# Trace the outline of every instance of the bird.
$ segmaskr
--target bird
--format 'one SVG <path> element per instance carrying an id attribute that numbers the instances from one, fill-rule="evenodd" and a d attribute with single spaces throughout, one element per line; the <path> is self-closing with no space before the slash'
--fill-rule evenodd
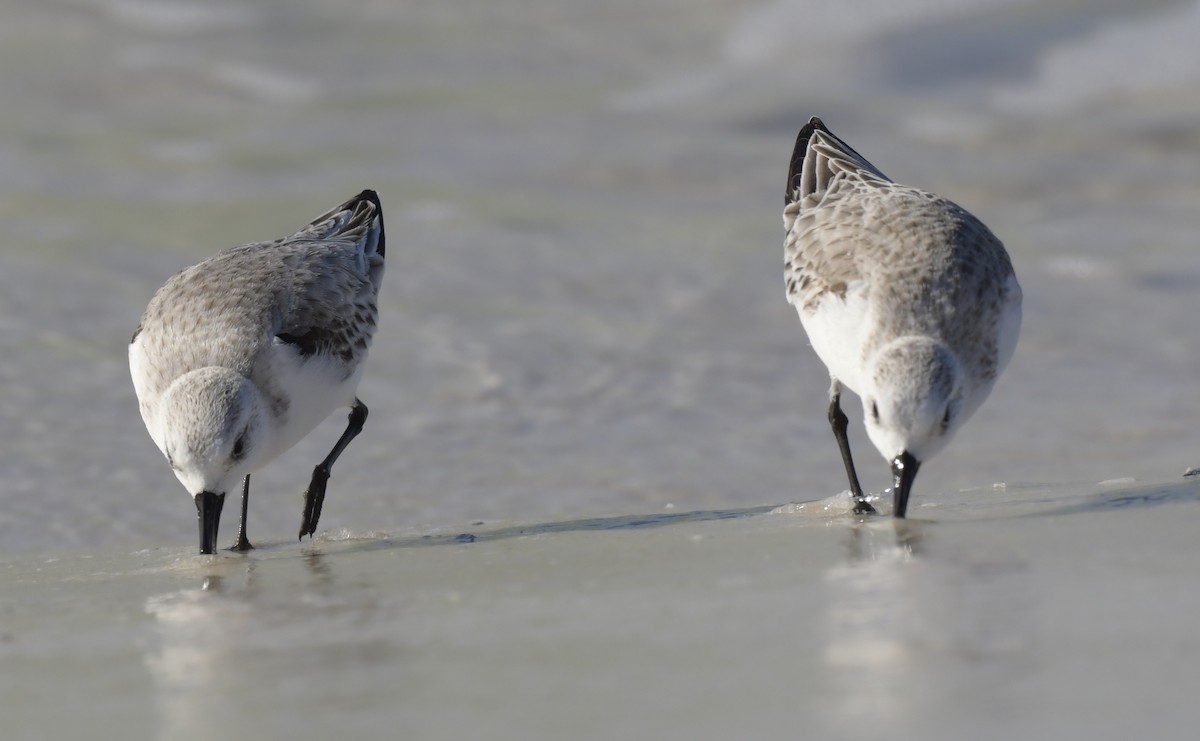
<path id="1" fill-rule="evenodd" d="M 945 447 L 960 427 L 977 410 L 1014 354 L 1022 319 L 1022 292 L 1003 243 L 976 217 L 952 201 L 932 193 L 895 182 L 836 135 L 816 116 L 800 129 L 789 167 L 784 207 L 786 297 L 795 308 L 811 345 L 830 373 L 828 417 L 847 474 L 855 514 L 875 514 L 860 485 L 847 438 L 848 419 L 840 407 L 841 391 L 846 387 L 860 397 L 868 437 L 892 469 L 894 518 L 905 518 L 913 482 L 922 464 Z"/>
<path id="2" fill-rule="evenodd" d="M 299 538 L 316 533 L 332 465 L 363 428 L 369 410 L 356 394 L 378 321 L 378 296 L 384 271 L 385 235 L 381 202 L 374 190 L 366 190 L 309 223 L 291 236 L 229 248 L 174 275 L 153 295 L 131 338 L 128 353 L 133 384 L 146 430 L 196 505 L 200 554 L 213 554 L 226 493 L 241 482 L 241 516 L 237 541 L 230 550 L 244 552 L 253 548 L 246 531 L 250 475 L 299 442 L 338 407 L 349 407 L 347 426 L 327 457 L 315 466 L 306 493 Z"/>

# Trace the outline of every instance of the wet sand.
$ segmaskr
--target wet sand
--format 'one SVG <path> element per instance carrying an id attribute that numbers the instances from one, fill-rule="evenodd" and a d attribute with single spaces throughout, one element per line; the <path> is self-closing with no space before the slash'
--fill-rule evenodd
<path id="1" fill-rule="evenodd" d="M 1188 587 L 1200 564 L 1192 522 L 1200 513 L 1200 480 L 1144 485 L 1119 483 L 1050 487 L 998 487 L 918 500 L 909 521 L 820 514 L 820 504 L 781 515 L 771 507 L 630 515 L 540 523 L 485 523 L 434 533 L 331 533 L 311 543 L 267 543 L 248 555 L 191 556 L 189 547 L 90 556 L 28 557 L 4 564 L 0 655 L 6 738 L 313 738 L 398 734 L 410 739 L 1047 738 L 1191 738 L 1200 719 L 1193 697 L 1200 646 L 1194 624 L 1200 593 Z"/>

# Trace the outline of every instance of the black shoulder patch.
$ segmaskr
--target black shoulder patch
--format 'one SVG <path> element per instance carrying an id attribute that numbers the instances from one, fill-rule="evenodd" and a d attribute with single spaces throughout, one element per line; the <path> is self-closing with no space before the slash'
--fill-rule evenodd
<path id="1" fill-rule="evenodd" d="M 323 338 L 323 333 L 315 329 L 311 329 L 301 335 L 285 333 L 280 333 L 276 335 L 278 339 L 297 348 L 301 355 L 307 357 L 316 354 Z"/>

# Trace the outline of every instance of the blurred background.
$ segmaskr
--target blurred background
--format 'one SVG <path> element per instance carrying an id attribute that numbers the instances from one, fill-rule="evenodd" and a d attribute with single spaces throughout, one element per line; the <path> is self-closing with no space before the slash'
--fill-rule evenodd
<path id="1" fill-rule="evenodd" d="M 596 3 L 570 0 L 316 1 L 8 0 L 0 30 L 0 411 L 3 418 L 0 553 L 189 544 L 195 536 L 194 508 L 143 428 L 129 378 L 125 345 L 152 293 L 173 273 L 231 245 L 283 236 L 366 186 L 380 191 L 390 237 L 381 326 L 359 395 L 372 409 L 366 430 L 336 465 L 321 528 L 408 531 L 486 521 L 749 506 L 821 498 L 845 489 L 844 473 L 825 418 L 827 378 L 783 292 L 781 208 L 796 130 L 815 114 L 894 179 L 944 194 L 976 213 L 1007 244 L 1025 293 L 1025 324 L 1015 359 L 987 403 L 948 449 L 922 469 L 917 497 L 1006 483 L 1176 478 L 1200 460 L 1200 291 L 1200 50 L 1200 1 L 864 0 L 860 2 L 680 0 Z M 256 541 L 286 541 L 297 528 L 307 476 L 345 426 L 340 412 L 289 454 L 255 476 L 250 531 Z M 863 484 L 877 493 L 889 484 L 887 468 L 864 437 L 856 399 L 847 406 Z"/>

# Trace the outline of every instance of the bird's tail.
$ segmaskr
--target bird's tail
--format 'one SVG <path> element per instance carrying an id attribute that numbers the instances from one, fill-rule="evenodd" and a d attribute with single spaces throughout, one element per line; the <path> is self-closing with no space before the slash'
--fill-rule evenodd
<path id="1" fill-rule="evenodd" d="M 834 135 L 818 117 L 813 117 L 800 130 L 791 159 L 785 196 L 785 206 L 815 195 L 819 198 L 826 190 L 834 176 L 840 172 L 849 172 L 863 179 L 890 181 L 882 172 L 842 140 Z"/>
<path id="2" fill-rule="evenodd" d="M 318 240 L 345 240 L 361 243 L 364 254 L 371 256 L 375 255 L 381 258 L 385 256 L 385 233 L 381 203 L 377 193 L 373 190 L 367 189 L 344 203 L 315 219 L 300 233 L 308 238 Z"/>

